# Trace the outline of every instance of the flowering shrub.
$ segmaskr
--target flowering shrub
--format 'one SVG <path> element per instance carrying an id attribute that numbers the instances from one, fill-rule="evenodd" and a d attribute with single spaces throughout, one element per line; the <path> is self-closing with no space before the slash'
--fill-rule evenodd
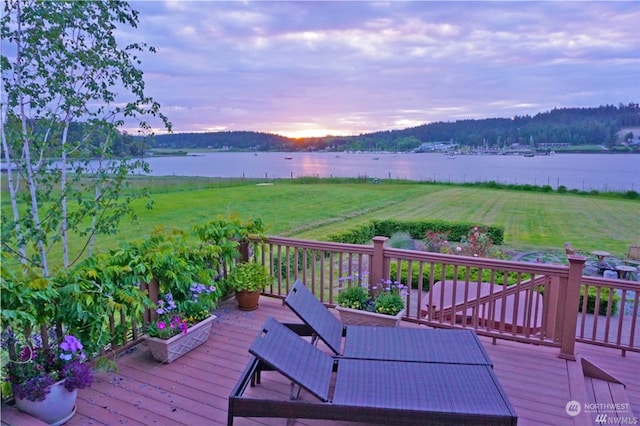
<path id="1" fill-rule="evenodd" d="M 336 300 L 339 305 L 347 308 L 391 315 L 397 315 L 404 307 L 403 297 L 406 296 L 406 288 L 403 284 L 387 280 L 373 286 L 371 290 L 372 294 L 369 293 L 369 286 L 367 282 L 367 275 L 364 273 L 362 281 L 358 275 L 343 277 L 339 279 L 339 293 Z"/>
<path id="2" fill-rule="evenodd" d="M 464 254 L 476 257 L 487 257 L 492 246 L 492 241 L 488 234 L 486 229 L 475 226 L 469 231 L 468 235 L 460 240 L 464 245 L 462 250 Z"/>
<path id="3" fill-rule="evenodd" d="M 64 379 L 64 387 L 69 391 L 86 388 L 92 384 L 93 376 L 90 367 L 85 363 L 86 357 L 81 343 L 75 336 L 67 335 L 61 342 L 48 348 L 25 346 L 20 347 L 18 359 L 10 361 L 7 366 L 7 378 L 11 384 L 13 393 L 16 398 L 34 401 L 42 401 L 50 391 L 49 386 Z"/>
<path id="4" fill-rule="evenodd" d="M 440 253 L 450 253 L 450 247 L 448 239 L 449 237 L 449 231 L 443 232 L 427 231 L 424 238 L 426 251 Z"/>
<path id="5" fill-rule="evenodd" d="M 475 226 L 469 230 L 467 235 L 462 237 L 459 243 L 452 243 L 448 241 L 449 232 L 442 232 L 428 231 L 425 235 L 425 245 L 428 251 L 449 254 L 453 254 L 477 257 L 490 257 L 492 254 L 493 243 L 486 228 Z"/>
<path id="6" fill-rule="evenodd" d="M 147 335 L 163 339 L 168 339 L 178 334 L 182 333 L 186 334 L 188 327 L 209 317 L 217 299 L 217 289 L 214 285 L 208 286 L 197 283 L 192 283 L 189 290 L 191 298 L 181 301 L 174 300 L 172 293 L 167 293 L 158 301 L 156 311 L 158 318 L 147 326 Z"/>

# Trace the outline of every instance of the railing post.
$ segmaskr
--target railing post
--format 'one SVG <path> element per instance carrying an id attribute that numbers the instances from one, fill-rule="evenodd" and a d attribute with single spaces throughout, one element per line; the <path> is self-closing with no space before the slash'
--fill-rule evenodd
<path id="1" fill-rule="evenodd" d="M 388 238 L 381 236 L 377 236 L 372 239 L 374 248 L 373 255 L 369 267 L 369 275 L 370 279 L 369 282 L 370 286 L 376 285 L 382 281 L 385 276 L 384 245 Z"/>
<path id="2" fill-rule="evenodd" d="M 250 261 L 250 257 L 249 242 L 247 239 L 242 239 L 239 244 L 238 249 L 241 263 L 242 262 L 248 262 Z"/>
<path id="3" fill-rule="evenodd" d="M 561 329 L 557 329 L 560 323 L 559 304 L 562 299 L 560 295 L 561 291 L 561 279 L 557 276 L 552 276 L 545 290 L 544 297 L 544 304 L 547 308 L 545 322 L 546 326 L 545 331 L 545 337 L 552 340 L 557 341 L 557 336 L 561 335 Z M 566 297 L 566 292 L 562 295 Z"/>
<path id="4" fill-rule="evenodd" d="M 585 261 L 585 257 L 574 255 L 568 255 L 569 267 L 569 271 L 566 289 L 566 296 L 564 300 L 564 308 L 558 318 L 562 318 L 561 350 L 559 356 L 561 358 L 571 360 L 576 360 L 574 353 L 579 304 L 581 280 Z"/>
<path id="5" fill-rule="evenodd" d="M 147 283 L 148 296 L 152 303 L 153 303 L 154 307 L 147 309 L 147 315 L 145 319 L 148 319 L 148 321 L 155 321 L 157 318 L 156 307 L 160 297 L 159 280 L 154 276 L 148 284 Z"/>

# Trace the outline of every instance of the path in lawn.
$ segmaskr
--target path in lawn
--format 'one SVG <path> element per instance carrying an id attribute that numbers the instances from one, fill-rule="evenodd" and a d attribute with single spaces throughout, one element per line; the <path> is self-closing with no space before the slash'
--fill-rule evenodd
<path id="1" fill-rule="evenodd" d="M 538 193 L 458 187 L 441 187 L 440 190 L 422 194 L 410 193 L 403 201 L 337 224 L 330 224 L 298 234 L 300 238 L 321 239 L 329 234 L 351 228 L 373 219 L 428 220 L 441 220 L 457 222 L 470 222 L 488 225 L 502 225 L 505 229 L 505 244 L 524 251 L 529 248 L 557 249 L 570 240 L 575 248 L 585 251 L 600 249 L 623 254 L 631 244 L 640 240 L 640 203 L 632 200 L 613 200 L 568 194 Z"/>

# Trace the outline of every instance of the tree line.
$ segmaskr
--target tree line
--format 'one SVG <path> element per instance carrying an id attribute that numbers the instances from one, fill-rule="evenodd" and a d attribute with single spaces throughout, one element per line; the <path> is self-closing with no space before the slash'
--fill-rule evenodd
<path id="1" fill-rule="evenodd" d="M 181 133 L 156 136 L 151 143 L 151 148 L 193 148 L 272 151 L 363 150 L 408 151 L 416 149 L 424 142 L 447 142 L 463 147 L 482 147 L 498 149 L 515 145 L 567 144 L 571 146 L 594 145 L 613 147 L 619 140 L 618 132 L 626 127 L 640 126 L 640 103 L 622 104 L 589 108 L 560 108 L 534 115 L 516 116 L 512 118 L 493 118 L 460 120 L 452 122 L 437 122 L 400 130 L 383 131 L 351 136 L 327 136 L 295 139 L 273 134 L 246 131 L 199 133 Z"/>

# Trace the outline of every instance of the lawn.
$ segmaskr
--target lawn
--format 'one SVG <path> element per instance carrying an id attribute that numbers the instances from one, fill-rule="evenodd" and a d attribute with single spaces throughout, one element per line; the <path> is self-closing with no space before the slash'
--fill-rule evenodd
<path id="1" fill-rule="evenodd" d="M 640 201 L 606 198 L 602 196 L 549 193 L 408 182 L 393 182 L 383 181 L 379 184 L 354 181 L 333 181 L 279 180 L 270 185 L 257 185 L 255 181 L 231 181 L 171 178 L 165 179 L 154 178 L 151 188 L 155 205 L 152 210 L 146 210 L 141 202 L 135 204 L 140 219 L 137 224 L 123 223 L 117 235 L 98 237 L 97 248 L 104 249 L 115 246 L 121 240 L 145 236 L 157 225 L 174 226 L 185 230 L 220 215 L 237 215 L 244 219 L 259 217 L 268 225 L 268 234 L 310 239 L 326 240 L 329 234 L 349 229 L 372 219 L 441 220 L 503 226 L 505 230 L 505 245 L 515 250 L 530 250 L 561 249 L 566 241 L 571 241 L 575 249 L 587 252 L 600 248 L 622 257 L 630 245 L 640 243 Z M 9 213 L 8 198 L 4 192 L 2 200 L 3 214 Z"/>

